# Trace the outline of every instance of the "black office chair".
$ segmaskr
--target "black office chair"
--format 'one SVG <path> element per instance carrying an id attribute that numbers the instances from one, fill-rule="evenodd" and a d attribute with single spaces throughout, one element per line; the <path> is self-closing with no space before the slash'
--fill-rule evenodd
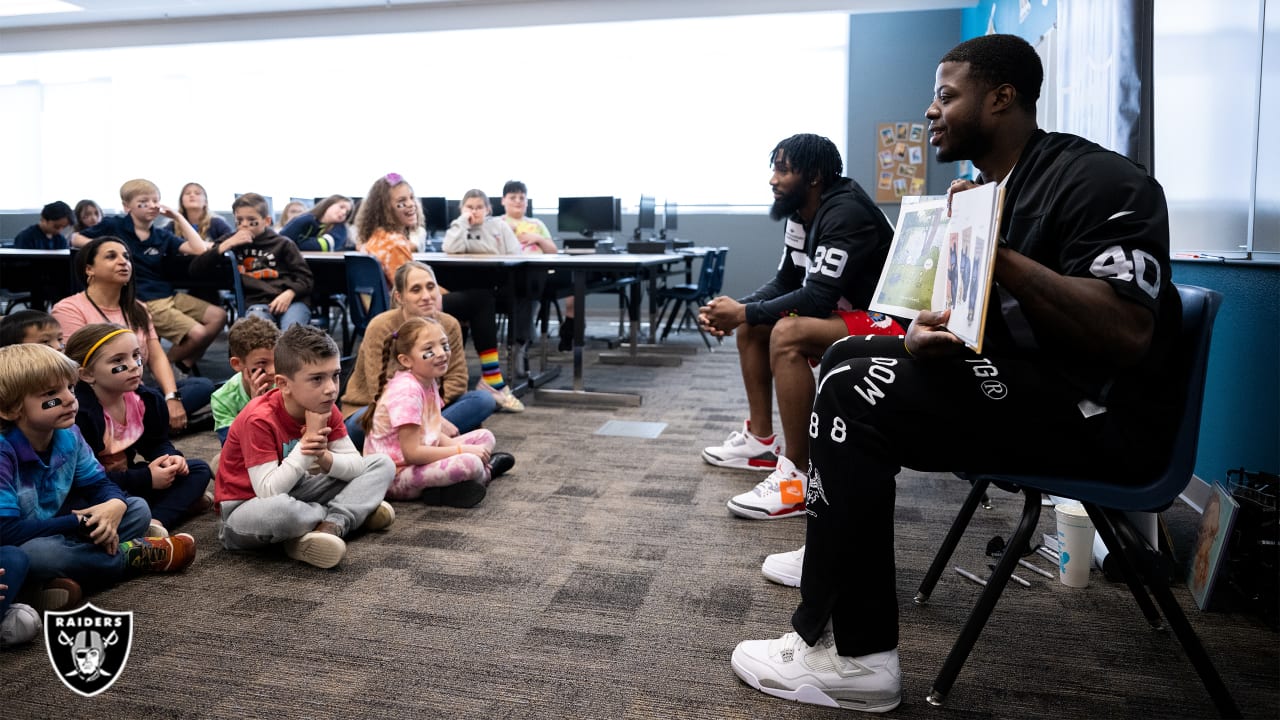
<path id="1" fill-rule="evenodd" d="M 373 256 L 360 253 L 347 253 L 344 262 L 347 281 L 347 310 L 350 321 L 351 332 L 344 339 L 344 355 L 351 355 L 357 338 L 362 338 L 370 320 L 374 317 L 390 308 L 390 294 L 380 262 Z"/>
<path id="2" fill-rule="evenodd" d="M 1188 484 L 1194 469 L 1213 320 L 1223 299 L 1220 293 L 1200 287 L 1178 285 L 1177 290 L 1182 302 L 1182 331 L 1170 355 L 1178 364 L 1177 371 L 1182 381 L 1183 407 L 1169 459 L 1160 473 L 1132 484 L 1120 485 L 1096 478 L 1025 475 L 972 474 L 973 487 L 914 598 L 917 604 L 926 603 L 986 489 L 992 483 L 1022 490 L 1024 503 L 1021 520 L 1007 548 L 1024 548 L 1038 525 L 1042 492 L 1081 501 L 1112 556 L 1118 556 L 1124 578 L 1151 627 L 1159 628 L 1161 610 L 1205 686 L 1222 717 L 1238 717 L 1240 713 L 1232 697 L 1169 588 L 1167 569 L 1158 548 L 1151 548 L 1129 520 L 1125 512 L 1158 512 L 1167 509 Z M 1004 552 L 926 698 L 933 705 L 942 705 L 1017 564 L 1019 552 Z M 1144 584 L 1159 606 L 1159 612 L 1152 603 Z"/>
<path id="3" fill-rule="evenodd" d="M 220 292 L 222 304 L 228 315 L 228 327 L 233 324 L 240 317 L 244 317 L 247 309 L 242 280 L 236 260 L 234 251 L 229 250 L 222 254 L 228 261 L 231 271 L 231 289 Z"/>

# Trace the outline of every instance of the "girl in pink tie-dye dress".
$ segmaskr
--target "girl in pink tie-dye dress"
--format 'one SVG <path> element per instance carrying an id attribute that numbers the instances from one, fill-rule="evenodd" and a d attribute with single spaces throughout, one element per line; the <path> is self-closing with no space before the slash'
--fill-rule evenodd
<path id="1" fill-rule="evenodd" d="M 410 318 L 388 338 L 383 348 L 383 368 L 377 395 L 363 419 L 367 435 L 364 453 L 385 453 L 396 463 L 397 473 L 387 493 L 389 499 L 401 500 L 420 499 L 429 504 L 472 507 L 483 499 L 489 479 L 504 473 L 515 464 L 511 454 L 493 452 L 495 438 L 489 430 L 482 428 L 460 435 L 443 416 L 438 381 L 447 372 L 450 350 L 443 326 L 429 318 Z"/>

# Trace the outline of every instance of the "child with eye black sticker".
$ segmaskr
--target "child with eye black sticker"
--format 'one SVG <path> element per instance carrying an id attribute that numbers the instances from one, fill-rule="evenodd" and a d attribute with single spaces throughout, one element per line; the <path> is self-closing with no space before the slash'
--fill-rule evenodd
<path id="1" fill-rule="evenodd" d="M 183 533 L 167 538 L 144 538 L 152 515 L 145 499 L 129 497 L 108 477 L 74 423 L 78 404 L 73 388 L 78 376 L 75 362 L 53 349 L 40 344 L 22 344 L 0 348 L 0 536 L 26 553 L 29 563 L 23 596 L 38 611 L 74 608 L 82 595 L 81 585 L 88 590 L 106 587 L 143 572 L 180 572 L 193 561 L 197 549 L 193 536 Z"/>
<path id="2" fill-rule="evenodd" d="M 382 355 L 383 366 L 377 392 L 362 421 L 366 433 L 365 454 L 384 453 L 396 463 L 396 472 L 386 496 L 393 499 L 420 499 L 427 504 L 471 508 L 484 498 L 488 481 L 513 467 L 516 459 L 508 453 L 494 452 L 495 437 L 488 429 L 480 428 L 451 438 L 443 430 L 439 381 L 447 371 L 451 350 L 444 328 L 434 319 L 414 317 L 403 323 L 384 343 Z"/>
<path id="3" fill-rule="evenodd" d="M 151 508 L 152 520 L 146 533 L 147 537 L 168 537 L 168 529 L 176 526 L 196 509 L 212 477 L 208 464 L 202 460 L 185 458 L 170 442 L 168 431 L 169 419 L 166 405 L 158 392 L 142 383 L 142 358 L 137 336 L 132 331 L 117 325 L 98 323 L 85 326 L 73 333 L 67 344 L 67 355 L 81 366 L 75 391 L 79 405 L 76 424 L 110 479 L 129 495 L 145 499 Z"/>

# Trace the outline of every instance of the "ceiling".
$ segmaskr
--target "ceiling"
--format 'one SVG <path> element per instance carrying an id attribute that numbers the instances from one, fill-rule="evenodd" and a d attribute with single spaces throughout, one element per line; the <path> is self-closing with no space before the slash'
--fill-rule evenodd
<path id="1" fill-rule="evenodd" d="M 82 7 L 83 11 L 14 15 L 4 15 L 0 8 L 0 29 L 34 29 L 106 23 L 163 22 L 186 19 L 264 16 L 342 14 L 376 9 L 431 11 L 486 6 L 499 12 L 503 7 L 534 4 L 590 6 L 596 12 L 613 5 L 615 11 L 630 12 L 627 6 L 638 4 L 624 0 L 560 2 L 546 2 L 542 0 L 64 0 L 64 4 Z M 881 12 L 921 9 L 937 9 L 975 6 L 976 0 L 712 0 L 688 0 L 676 3 L 655 0 L 641 3 L 662 11 L 662 6 L 683 5 L 687 9 L 711 15 L 820 11 Z M 41 0 L 5 0 L 9 8 L 25 4 L 38 5 Z M 685 16 L 686 12 L 676 12 L 676 16 Z"/>

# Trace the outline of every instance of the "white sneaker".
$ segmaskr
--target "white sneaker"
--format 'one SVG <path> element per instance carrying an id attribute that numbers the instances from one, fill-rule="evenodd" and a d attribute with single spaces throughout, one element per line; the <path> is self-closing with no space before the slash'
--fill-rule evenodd
<path id="1" fill-rule="evenodd" d="M 811 704 L 870 712 L 886 712 L 897 707 L 901 700 L 901 676 L 897 649 L 854 658 L 838 655 L 832 633 L 828 630 L 820 637 L 817 646 L 811 647 L 794 631 L 774 640 L 742 641 L 734 650 L 731 661 L 734 672 L 746 683 L 763 692 L 780 698 Z"/>
<path id="2" fill-rule="evenodd" d="M 364 522 L 364 528 L 369 531 L 379 531 L 384 530 L 390 526 L 394 521 L 396 516 L 395 511 L 392 505 L 386 501 L 382 501 L 370 514 Z"/>
<path id="3" fill-rule="evenodd" d="M 776 470 L 750 491 L 731 498 L 726 505 L 732 514 L 749 519 L 781 519 L 805 514 L 805 495 L 807 488 L 807 475 L 797 470 L 792 462 L 784 456 L 778 456 Z"/>
<path id="4" fill-rule="evenodd" d="M 330 568 L 338 564 L 345 555 L 346 545 L 343 539 L 330 533 L 312 531 L 299 538 L 285 542 L 285 548 L 288 555 L 292 558 L 309 564 L 319 568 Z"/>
<path id="5" fill-rule="evenodd" d="M 0 623 L 0 648 L 11 647 L 30 642 L 38 636 L 42 625 L 40 616 L 34 608 L 29 605 L 13 602 Z"/>
<path id="6" fill-rule="evenodd" d="M 773 470 L 776 466 L 777 460 L 783 451 L 781 442 L 776 432 L 771 442 L 763 442 L 750 432 L 749 421 L 745 421 L 742 431 L 733 431 L 722 445 L 707 447 L 702 451 L 702 457 L 707 463 L 722 467 L 761 470 Z"/>
<path id="7" fill-rule="evenodd" d="M 799 550 L 768 555 L 762 565 L 762 574 L 769 580 L 782 585 L 793 587 L 799 587 L 801 582 L 804 554 L 805 549 L 803 545 Z"/>

